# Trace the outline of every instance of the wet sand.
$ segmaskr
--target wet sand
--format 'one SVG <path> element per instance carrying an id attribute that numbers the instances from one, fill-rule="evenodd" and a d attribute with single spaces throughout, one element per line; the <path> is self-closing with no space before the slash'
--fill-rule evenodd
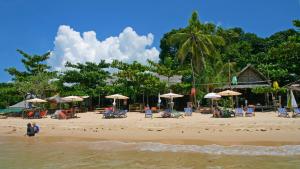
<path id="1" fill-rule="evenodd" d="M 154 114 L 154 118 L 144 118 L 144 114 L 131 112 L 129 113 L 127 118 L 113 119 L 103 119 L 101 114 L 92 112 L 78 114 L 79 118 L 64 120 L 51 119 L 50 117 L 39 119 L 26 119 L 16 118 L 0 119 L 0 137 L 23 137 L 26 130 L 26 124 L 29 122 L 35 122 L 40 126 L 41 130 L 37 137 L 43 140 L 54 139 L 61 139 L 65 138 L 77 140 L 108 140 L 145 142 L 146 141 L 173 144 L 194 144 L 201 145 L 207 144 L 230 145 L 277 145 L 300 144 L 300 118 L 285 118 L 277 117 L 275 112 L 262 113 L 258 112 L 255 117 L 216 118 L 211 118 L 211 115 L 206 115 L 193 112 L 193 116 L 175 119 L 173 118 L 160 118 L 160 114 Z"/>

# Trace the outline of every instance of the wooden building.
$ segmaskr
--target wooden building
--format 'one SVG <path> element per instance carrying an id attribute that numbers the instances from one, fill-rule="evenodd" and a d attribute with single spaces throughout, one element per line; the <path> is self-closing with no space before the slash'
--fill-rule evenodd
<path id="1" fill-rule="evenodd" d="M 250 91 L 254 88 L 261 87 L 268 87 L 272 86 L 268 78 L 266 77 L 260 72 L 251 65 L 249 64 L 239 72 L 236 74 L 236 78 L 237 82 L 235 84 L 233 83 L 229 84 L 231 85 L 226 85 L 221 88 L 217 89 L 220 90 L 230 89 L 236 91 L 243 93 L 241 94 L 243 95 L 239 96 L 238 101 L 239 105 L 245 105 L 245 101 L 249 105 L 263 106 L 270 105 L 269 101 L 270 99 L 268 94 L 255 94 Z"/>

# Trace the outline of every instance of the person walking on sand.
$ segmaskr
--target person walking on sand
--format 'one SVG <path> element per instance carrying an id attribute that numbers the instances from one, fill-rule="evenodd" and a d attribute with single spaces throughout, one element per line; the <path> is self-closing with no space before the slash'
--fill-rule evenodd
<path id="1" fill-rule="evenodd" d="M 36 134 L 39 133 L 40 129 L 38 125 L 36 125 L 35 121 L 34 123 L 33 121 L 32 126 L 34 130 L 35 135 Z"/>
<path id="2" fill-rule="evenodd" d="M 26 135 L 30 137 L 34 136 L 35 134 L 34 129 L 31 124 L 32 123 L 28 123 L 27 126 L 27 130 Z"/>

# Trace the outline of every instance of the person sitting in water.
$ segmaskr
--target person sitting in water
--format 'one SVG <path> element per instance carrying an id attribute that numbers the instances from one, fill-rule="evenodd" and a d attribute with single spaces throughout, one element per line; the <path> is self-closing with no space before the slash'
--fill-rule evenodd
<path id="1" fill-rule="evenodd" d="M 30 137 L 33 136 L 35 136 L 34 128 L 32 127 L 31 123 L 28 123 L 27 126 L 27 131 L 26 135 Z"/>
<path id="2" fill-rule="evenodd" d="M 39 133 L 39 129 L 40 131 L 38 124 L 37 126 L 35 122 L 33 122 L 32 125 L 34 129 L 34 133 L 36 134 Z"/>

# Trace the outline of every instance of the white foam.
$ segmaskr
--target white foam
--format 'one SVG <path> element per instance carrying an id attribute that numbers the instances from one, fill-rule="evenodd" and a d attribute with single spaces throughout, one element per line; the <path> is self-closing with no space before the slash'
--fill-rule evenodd
<path id="1" fill-rule="evenodd" d="M 88 144 L 94 149 L 104 150 L 123 151 L 133 150 L 138 151 L 164 152 L 175 152 L 196 153 L 200 153 L 222 155 L 235 155 L 256 156 L 289 156 L 300 155 L 300 145 L 294 145 L 272 146 L 264 146 L 242 145 L 234 145 L 230 146 L 216 145 L 180 145 L 166 144 L 150 142 L 131 142 L 109 141 L 101 141 L 99 142 L 95 142 L 92 144 Z"/>

